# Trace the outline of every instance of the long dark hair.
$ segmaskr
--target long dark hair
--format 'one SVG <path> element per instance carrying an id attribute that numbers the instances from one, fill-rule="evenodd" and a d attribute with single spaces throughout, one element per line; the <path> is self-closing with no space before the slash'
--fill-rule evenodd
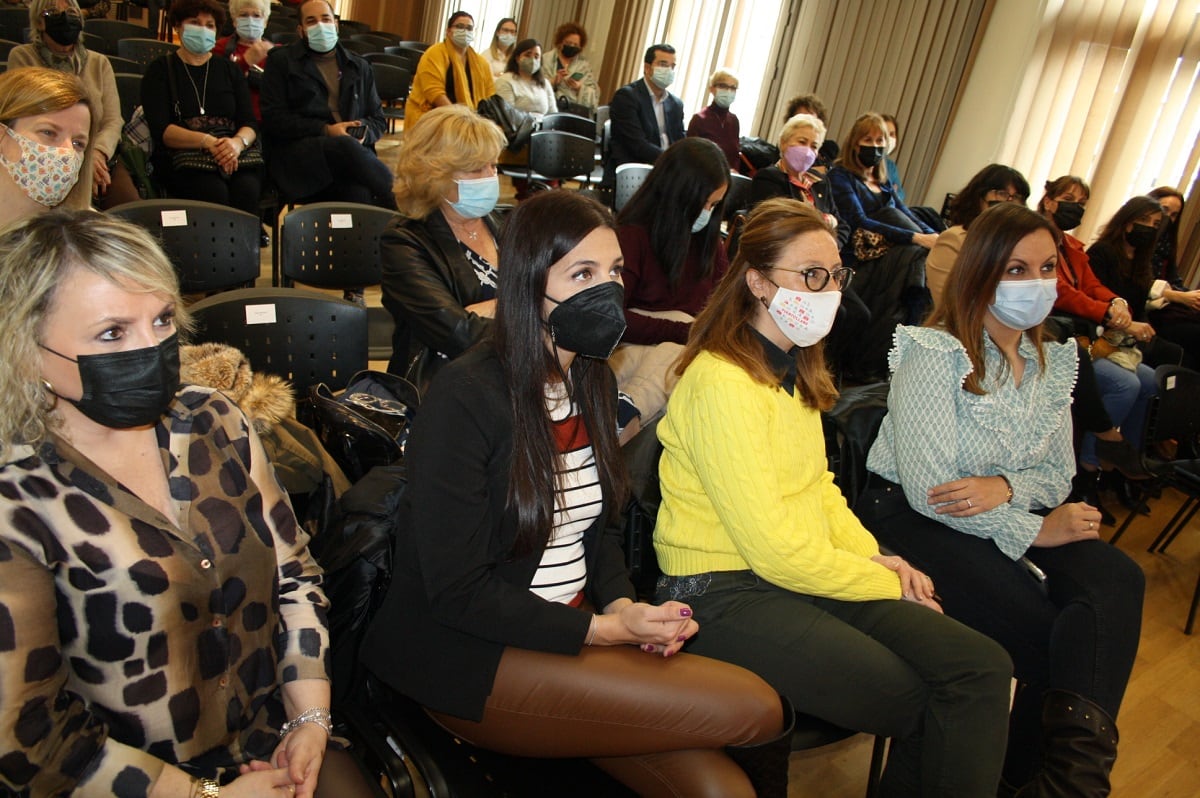
<path id="1" fill-rule="evenodd" d="M 1145 215 L 1163 210 L 1157 199 L 1147 196 L 1136 196 L 1126 201 L 1101 229 L 1094 246 L 1102 242 L 1111 247 L 1117 258 L 1118 270 L 1121 275 L 1132 280 L 1139 286 L 1148 290 L 1152 281 L 1151 257 L 1154 250 L 1154 243 L 1137 248 L 1132 258 L 1125 254 L 1125 227 Z"/>
<path id="2" fill-rule="evenodd" d="M 1160 233 L 1160 245 L 1156 247 L 1156 254 L 1161 255 L 1163 259 L 1162 268 L 1164 273 L 1154 274 L 1156 278 L 1166 278 L 1167 273 L 1175 269 L 1177 261 L 1179 221 L 1186 203 L 1184 195 L 1174 187 L 1162 186 L 1153 189 L 1146 195 L 1160 201 L 1165 198 L 1172 197 L 1178 200 L 1181 206 L 1179 216 L 1171 220 L 1164 207 L 1164 226 Z"/>
<path id="3" fill-rule="evenodd" d="M 1007 191 L 1010 187 L 1021 196 L 1022 205 L 1028 198 L 1030 193 L 1030 187 L 1024 176 L 1014 168 L 1005 165 L 992 163 L 985 167 L 973 176 L 967 184 L 955 197 L 951 202 L 949 213 L 951 223 L 967 228 L 982 211 L 985 196 L 992 191 Z"/>
<path id="4" fill-rule="evenodd" d="M 944 291 L 947 301 L 942 302 L 927 321 L 926 326 L 943 328 L 963 344 L 974 370 L 963 381 L 962 390 L 979 395 L 985 394 L 984 321 L 1012 252 L 1023 238 L 1039 230 L 1048 230 L 1057 245 L 1060 234 L 1048 218 L 1021 205 L 1006 202 L 989 208 L 978 216 L 969 229 L 955 266 L 948 279 Z M 1040 325 L 1026 331 L 1026 335 L 1037 346 L 1039 370 L 1044 368 L 1045 361 L 1042 340 L 1042 329 Z"/>
<path id="5" fill-rule="evenodd" d="M 548 271 L 596 228 L 614 228 L 612 215 L 597 202 L 573 191 L 540 192 L 522 203 L 509 215 L 501 240 L 496 314 L 492 337 L 509 392 L 514 427 L 507 504 L 517 512 L 518 535 L 513 554 L 524 554 L 544 547 L 552 530 L 558 470 L 552 423 L 546 404 L 546 385 L 562 378 L 558 358 L 548 347 L 543 315 Z M 569 393 L 589 434 L 602 489 L 611 509 L 623 505 L 628 481 L 616 436 L 616 390 L 608 365 L 588 357 L 576 356 L 567 375 Z"/>
<path id="6" fill-rule="evenodd" d="M 518 60 L 521 54 L 534 47 L 542 47 L 541 43 L 533 38 L 528 38 L 514 44 L 506 64 L 505 73 L 521 76 Z M 547 85 L 550 83 L 544 73 L 540 59 L 538 59 L 538 69 L 528 77 L 535 82 Z"/>
<path id="7" fill-rule="evenodd" d="M 730 182 L 728 161 L 717 145 L 707 139 L 690 137 L 676 142 L 659 156 L 650 175 L 621 211 L 618 218 L 618 225 L 639 225 L 647 229 L 653 254 L 666 274 L 672 287 L 677 286 L 688 253 L 694 251 L 698 256 L 700 267 L 699 279 L 708 277 L 713 269 L 724 200 L 714 206 L 708 226 L 695 235 L 690 231 L 711 193 Z"/>

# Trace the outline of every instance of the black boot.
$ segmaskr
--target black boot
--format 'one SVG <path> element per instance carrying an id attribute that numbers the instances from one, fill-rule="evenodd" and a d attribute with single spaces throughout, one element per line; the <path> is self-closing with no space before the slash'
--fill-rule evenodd
<path id="1" fill-rule="evenodd" d="M 1114 722 L 1107 712 L 1094 703 L 1075 694 L 1060 690 L 1048 690 L 1045 695 L 1043 707 L 1043 766 L 1035 778 L 1016 792 L 1016 798 L 1103 798 L 1111 793 L 1110 773 L 1115 761 L 1118 735 Z"/>
<path id="2" fill-rule="evenodd" d="M 1097 438 L 1095 444 L 1095 450 L 1096 456 L 1102 465 L 1116 469 L 1129 479 L 1138 480 L 1147 479 L 1153 476 L 1143 457 L 1127 440 L 1109 441 Z"/>
<path id="3" fill-rule="evenodd" d="M 795 712 L 789 700 L 780 695 L 783 711 L 783 729 L 780 735 L 768 741 L 750 746 L 728 746 L 726 750 L 730 758 L 744 770 L 759 798 L 788 798 L 788 764 L 791 751 L 791 738 L 795 722 Z"/>

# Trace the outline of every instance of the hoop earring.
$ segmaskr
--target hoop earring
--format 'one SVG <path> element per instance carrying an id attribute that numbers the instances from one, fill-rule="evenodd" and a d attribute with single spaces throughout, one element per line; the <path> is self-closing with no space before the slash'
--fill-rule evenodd
<path id="1" fill-rule="evenodd" d="M 59 397 L 52 385 L 49 381 L 43 378 L 41 381 L 42 387 L 48 396 L 46 402 L 45 402 L 47 410 L 53 410 L 57 405 Z"/>

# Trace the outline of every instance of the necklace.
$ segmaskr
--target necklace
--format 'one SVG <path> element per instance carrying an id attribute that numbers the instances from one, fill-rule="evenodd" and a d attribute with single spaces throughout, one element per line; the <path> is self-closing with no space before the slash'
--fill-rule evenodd
<path id="1" fill-rule="evenodd" d="M 185 74 L 188 78 L 192 86 L 197 102 L 201 116 L 206 116 L 206 107 L 207 85 L 209 73 L 209 68 L 211 64 L 211 56 L 205 63 L 205 72 L 203 84 L 203 93 L 197 86 L 190 73 L 189 65 L 185 64 Z"/>

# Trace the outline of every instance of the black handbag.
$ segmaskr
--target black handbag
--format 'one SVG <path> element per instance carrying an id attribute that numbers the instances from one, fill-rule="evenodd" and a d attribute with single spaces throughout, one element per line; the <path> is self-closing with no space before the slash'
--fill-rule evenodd
<path id="1" fill-rule="evenodd" d="M 218 138 L 230 138 L 236 134 L 237 126 L 235 121 L 226 117 L 208 115 L 186 118 L 182 118 L 175 80 L 173 62 L 174 56 L 167 56 L 168 84 L 176 122 L 187 129 L 208 134 Z M 170 149 L 172 170 L 193 170 L 223 173 L 212 154 L 202 148 L 195 149 Z M 250 146 L 246 147 L 238 157 L 237 169 L 265 167 L 265 162 L 259 140 L 256 139 Z"/>
<path id="2" fill-rule="evenodd" d="M 374 467 L 399 463 L 403 458 L 411 421 L 420 402 L 419 393 L 411 383 L 395 375 L 373 371 L 360 371 L 352 377 L 345 391 L 335 397 L 324 383 L 313 386 L 309 393 L 314 428 L 322 444 L 352 482 L 356 482 Z"/>
<path id="3" fill-rule="evenodd" d="M 507 149 L 512 152 L 518 152 L 528 144 L 535 127 L 535 121 L 532 115 L 515 107 L 498 94 L 480 101 L 476 110 L 482 116 L 498 125 L 508 141 Z"/>

